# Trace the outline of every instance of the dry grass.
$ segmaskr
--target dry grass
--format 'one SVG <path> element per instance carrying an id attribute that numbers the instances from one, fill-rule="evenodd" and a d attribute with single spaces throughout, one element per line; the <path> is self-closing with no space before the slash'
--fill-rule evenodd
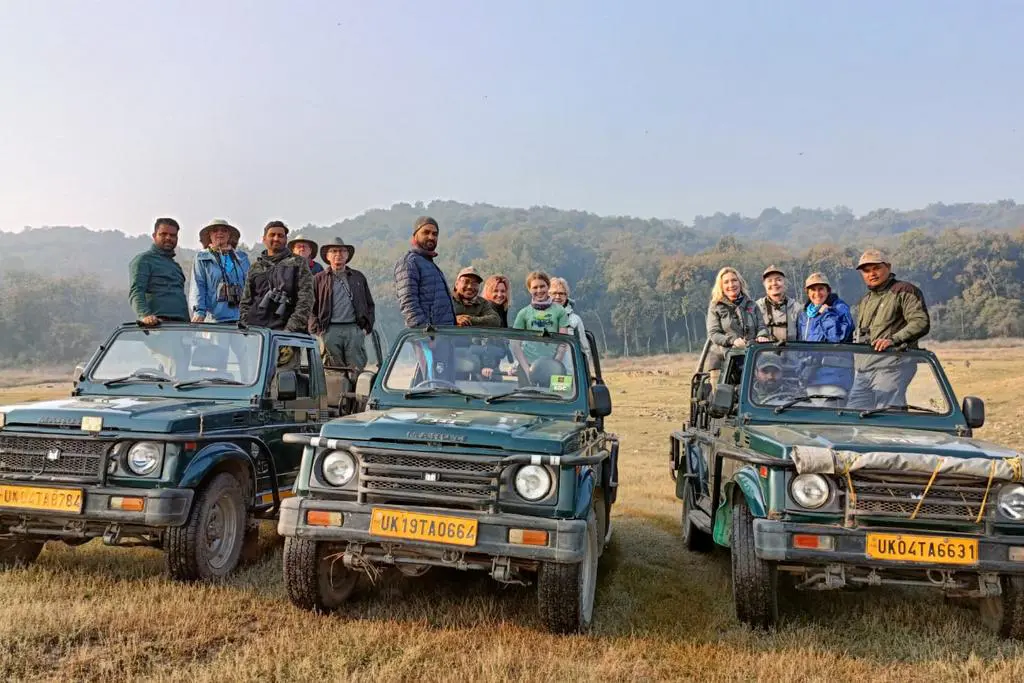
<path id="1" fill-rule="evenodd" d="M 618 360 L 608 374 L 617 410 L 609 426 L 623 438 L 622 489 L 615 515 L 616 540 L 602 562 L 594 635 L 587 637 L 555 637 L 542 632 L 535 614 L 534 593 L 528 588 L 503 589 L 482 575 L 435 572 L 417 580 L 388 575 L 381 586 L 364 593 L 340 615 L 321 618 L 290 606 L 280 579 L 281 548 L 270 528 L 264 529 L 265 557 L 222 586 L 179 585 L 162 577 L 162 558 L 157 551 L 109 549 L 95 542 L 74 550 L 50 543 L 34 567 L 0 575 L 0 676 L 4 679 L 59 679 L 144 678 L 165 680 L 370 679 L 399 680 L 634 680 L 638 679 L 935 681 L 940 680 L 1024 681 L 1024 646 L 999 640 L 985 631 L 974 611 L 945 605 L 941 596 L 925 591 L 880 589 L 873 592 L 808 595 L 786 611 L 786 624 L 775 634 L 758 634 L 738 625 L 732 614 L 727 552 L 705 557 L 684 552 L 679 541 L 679 508 L 667 470 L 668 433 L 682 422 L 692 358 L 669 357 L 643 361 Z M 942 348 L 958 394 L 978 394 L 989 403 L 989 423 L 979 436 L 1024 448 L 1024 414 L 1017 400 L 1024 373 L 1024 348 L 968 349 Z M 54 395 L 55 389 L 23 387 L 0 390 L 0 404 Z"/>

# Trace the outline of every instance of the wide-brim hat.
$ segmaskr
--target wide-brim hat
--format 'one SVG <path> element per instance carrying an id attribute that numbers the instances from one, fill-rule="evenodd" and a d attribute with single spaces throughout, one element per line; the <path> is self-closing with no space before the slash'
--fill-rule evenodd
<path id="1" fill-rule="evenodd" d="M 318 244 L 311 239 L 300 237 L 296 237 L 287 242 L 287 248 L 289 252 L 293 252 L 295 244 L 306 243 L 310 245 L 312 254 L 316 254 L 318 250 Z"/>
<path id="2" fill-rule="evenodd" d="M 327 257 L 327 251 L 332 248 L 345 248 L 348 252 L 347 262 L 351 262 L 354 256 L 355 248 L 351 244 L 346 244 L 342 238 L 337 237 L 332 241 L 327 243 L 320 247 L 319 253 L 321 261 L 325 263 L 329 263 Z"/>
<path id="3" fill-rule="evenodd" d="M 230 233 L 230 244 L 236 248 L 240 240 L 240 231 L 223 219 L 215 219 L 200 230 L 199 239 L 201 244 L 204 249 L 209 248 L 211 242 L 210 233 L 214 228 L 221 227 L 226 227 Z"/>

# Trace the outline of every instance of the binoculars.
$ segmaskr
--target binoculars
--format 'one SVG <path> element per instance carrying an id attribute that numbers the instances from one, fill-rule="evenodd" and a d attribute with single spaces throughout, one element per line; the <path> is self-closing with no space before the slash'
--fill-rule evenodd
<path id="1" fill-rule="evenodd" d="M 240 285 L 226 283 L 222 281 L 217 288 L 217 301 L 227 303 L 229 307 L 238 308 L 242 293 L 242 289 Z"/>
<path id="2" fill-rule="evenodd" d="M 257 308 L 261 313 L 265 313 L 269 308 L 272 303 L 277 305 L 274 315 L 279 318 L 284 317 L 287 311 L 287 305 L 291 302 L 289 298 L 283 290 L 274 288 L 268 291 L 263 297 Z"/>

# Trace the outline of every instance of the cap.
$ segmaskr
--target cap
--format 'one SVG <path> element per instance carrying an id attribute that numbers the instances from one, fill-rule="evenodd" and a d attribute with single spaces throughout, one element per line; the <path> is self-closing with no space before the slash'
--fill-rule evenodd
<path id="1" fill-rule="evenodd" d="M 771 265 L 763 271 L 762 275 L 762 279 L 766 279 L 770 275 L 777 274 L 785 278 L 786 276 L 785 272 L 780 268 L 774 265 Z"/>
<path id="2" fill-rule="evenodd" d="M 421 216 L 416 219 L 414 226 L 414 234 L 421 228 L 427 225 L 431 225 L 434 227 L 439 229 L 438 224 L 434 218 L 427 216 Z"/>
<path id="3" fill-rule="evenodd" d="M 831 290 L 831 286 L 829 280 L 823 273 L 815 272 L 808 276 L 805 282 L 804 288 L 806 289 L 815 285 L 823 285 L 827 287 Z"/>
<path id="4" fill-rule="evenodd" d="M 777 354 L 774 353 L 762 352 L 757 359 L 756 368 L 760 370 L 771 367 L 781 370 L 783 365 Z"/>
<path id="5" fill-rule="evenodd" d="M 456 280 L 457 281 L 463 277 L 468 277 L 475 278 L 478 282 L 482 282 L 483 279 L 475 268 L 470 266 L 460 270 L 457 275 Z"/>
<path id="6" fill-rule="evenodd" d="M 856 267 L 859 271 L 864 265 L 879 264 L 891 264 L 891 262 L 883 252 L 877 249 L 869 249 L 861 254 Z"/>

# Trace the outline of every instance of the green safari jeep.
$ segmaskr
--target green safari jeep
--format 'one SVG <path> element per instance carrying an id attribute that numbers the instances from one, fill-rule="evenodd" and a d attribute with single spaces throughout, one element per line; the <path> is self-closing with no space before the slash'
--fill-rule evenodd
<path id="1" fill-rule="evenodd" d="M 283 502 L 278 532 L 286 537 L 283 569 L 290 600 L 300 607 L 326 611 L 338 608 L 352 595 L 361 573 L 376 575 L 382 567 L 394 566 L 405 575 L 417 576 L 434 567 L 484 571 L 500 583 L 537 584 L 540 617 L 555 632 L 585 631 L 591 625 L 599 557 L 611 535 L 610 512 L 616 493 L 618 440 L 604 431 L 603 420 L 612 410 L 596 353 L 589 369 L 578 337 L 492 328 L 429 328 L 402 332 L 379 373 L 363 373 L 357 383 L 357 393 L 367 399 L 367 411 L 327 422 L 318 435 L 288 434 L 284 441 L 305 446 L 295 497 Z M 516 372 L 508 362 L 514 357 L 524 361 Z"/>
<path id="2" fill-rule="evenodd" d="M 105 544 L 163 547 L 170 576 L 181 580 L 215 579 L 232 572 L 241 558 L 257 550 L 258 518 L 275 518 L 282 499 L 290 495 L 302 455 L 302 447 L 283 442 L 284 433 L 315 432 L 346 403 L 343 395 L 335 402 L 328 395 L 328 381 L 313 337 L 231 325 L 165 323 L 153 329 L 130 323 L 118 327 L 76 376 L 71 398 L 0 407 L 0 566 L 33 562 L 48 540 L 77 545 L 100 536 Z"/>
<path id="3" fill-rule="evenodd" d="M 779 346 L 759 345 L 728 356 L 717 386 L 712 386 L 704 367 L 707 349 L 692 380 L 690 416 L 684 429 L 671 435 L 671 470 L 682 505 L 683 541 L 690 550 L 706 551 L 714 544 L 731 547 L 733 596 L 738 619 L 759 628 L 777 624 L 780 587 L 808 591 L 891 585 L 931 586 L 952 598 L 977 601 L 984 621 L 1004 637 L 1024 638 L 1024 475 L 1020 453 L 971 436 L 984 422 L 984 403 L 968 396 L 959 404 L 935 354 L 924 350 L 897 349 L 879 353 L 867 346 L 789 342 Z"/>

